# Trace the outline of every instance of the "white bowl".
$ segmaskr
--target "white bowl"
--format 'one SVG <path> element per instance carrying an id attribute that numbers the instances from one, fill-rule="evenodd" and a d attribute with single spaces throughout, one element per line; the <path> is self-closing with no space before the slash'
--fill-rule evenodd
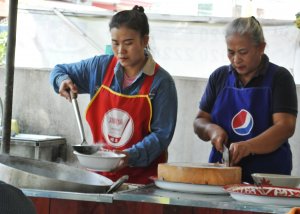
<path id="1" fill-rule="evenodd" d="M 82 154 L 75 151 L 73 153 L 76 155 L 79 161 L 82 166 L 92 170 L 99 171 L 111 171 L 117 167 L 120 162 L 125 156 L 125 154 L 119 154 L 109 151 L 99 151 L 91 155 Z"/>
<path id="2" fill-rule="evenodd" d="M 253 173 L 251 175 L 255 183 L 260 185 L 264 185 L 285 187 L 289 187 L 294 188 L 299 186 L 300 184 L 300 178 L 299 176 L 295 176 L 278 174 L 274 174 L 258 173 Z"/>

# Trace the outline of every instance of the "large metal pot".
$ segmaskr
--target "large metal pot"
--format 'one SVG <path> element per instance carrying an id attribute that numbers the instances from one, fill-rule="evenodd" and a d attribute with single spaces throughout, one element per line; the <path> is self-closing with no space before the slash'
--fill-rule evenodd
<path id="1" fill-rule="evenodd" d="M 52 162 L 36 160 L 34 159 L 19 157 L 2 154 L 0 157 L 0 180 L 20 188 L 38 189 L 49 190 L 94 193 L 105 193 L 113 183 L 111 180 L 98 174 L 81 169 L 65 165 Z"/>

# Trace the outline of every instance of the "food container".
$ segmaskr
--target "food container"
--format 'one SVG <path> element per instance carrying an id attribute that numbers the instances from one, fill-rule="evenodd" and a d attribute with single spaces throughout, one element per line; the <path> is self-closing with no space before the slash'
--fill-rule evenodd
<path id="1" fill-rule="evenodd" d="M 258 173 L 254 173 L 251 175 L 254 181 L 257 185 L 270 186 L 290 187 L 294 188 L 299 186 L 300 184 L 300 178 L 299 176 L 295 176 L 279 174 L 274 174 Z"/>
<path id="2" fill-rule="evenodd" d="M 115 169 L 119 164 L 121 160 L 125 157 L 125 154 L 118 154 L 111 151 L 99 151 L 91 155 L 82 154 L 75 151 L 73 153 L 76 155 L 80 163 L 80 165 L 89 169 L 97 171 L 103 171 L 103 172 L 107 171 L 111 171 Z"/>
<path id="3" fill-rule="evenodd" d="M 21 133 L 11 137 L 10 150 L 10 155 L 23 157 L 42 160 L 50 161 L 55 162 L 62 162 L 66 161 L 67 146 L 65 138 L 58 136 L 41 135 Z M 0 136 L 0 143 L 1 145 L 2 136 Z"/>

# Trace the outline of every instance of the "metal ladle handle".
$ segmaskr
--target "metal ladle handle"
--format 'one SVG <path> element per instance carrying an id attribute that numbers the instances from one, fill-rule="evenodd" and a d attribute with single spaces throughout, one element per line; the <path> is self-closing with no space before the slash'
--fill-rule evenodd
<path id="1" fill-rule="evenodd" d="M 120 178 L 114 183 L 113 184 L 106 193 L 109 194 L 107 193 L 111 193 L 116 190 L 125 182 L 129 179 L 129 176 L 128 175 L 124 175 Z"/>
<path id="2" fill-rule="evenodd" d="M 72 102 L 73 107 L 75 112 L 76 118 L 80 133 L 82 142 L 81 141 L 81 145 L 86 144 L 87 144 L 86 140 L 83 126 L 82 121 L 80 114 L 79 108 L 77 100 L 77 94 L 72 92 L 71 90 L 70 93 L 70 94 Z"/>

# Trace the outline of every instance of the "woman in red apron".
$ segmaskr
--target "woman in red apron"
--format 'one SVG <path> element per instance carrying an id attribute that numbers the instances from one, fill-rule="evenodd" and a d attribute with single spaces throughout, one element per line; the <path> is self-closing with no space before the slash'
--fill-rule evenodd
<path id="1" fill-rule="evenodd" d="M 166 155 L 168 146 L 172 139 L 175 127 L 177 114 L 177 95 L 174 82 L 170 74 L 157 64 L 152 57 L 148 49 L 149 33 L 149 26 L 147 17 L 142 7 L 136 6 L 131 10 L 121 11 L 113 16 L 109 25 L 111 36 L 113 55 L 102 55 L 71 64 L 62 64 L 55 66 L 51 73 L 50 78 L 55 90 L 69 100 L 69 89 L 75 93 L 90 93 L 92 99 L 86 111 L 86 118 L 91 130 L 94 143 L 103 143 L 107 149 L 126 154 L 126 158 L 120 167 L 113 172 L 100 173 L 114 181 L 124 175 L 129 175 L 128 182 L 144 184 L 151 182 L 148 177 L 156 176 L 158 163 L 167 162 Z"/>
<path id="2" fill-rule="evenodd" d="M 291 74 L 284 68 L 271 63 L 268 58 L 264 53 L 265 43 L 262 29 L 258 21 L 253 17 L 236 19 L 228 25 L 226 32 L 227 54 L 231 64 L 230 66 L 223 66 L 217 69 L 210 77 L 205 93 L 201 100 L 199 112 L 194 122 L 194 128 L 195 132 L 201 139 L 206 141 L 210 140 L 213 146 L 208 162 L 221 162 L 223 147 L 225 145 L 229 148 L 231 157 L 231 165 L 238 165 L 242 167 L 242 180 L 248 182 L 253 183 L 251 173 L 262 173 L 291 174 L 292 168 L 292 154 L 288 140 L 293 134 L 295 129 L 297 112 L 297 99 L 295 83 Z"/>

